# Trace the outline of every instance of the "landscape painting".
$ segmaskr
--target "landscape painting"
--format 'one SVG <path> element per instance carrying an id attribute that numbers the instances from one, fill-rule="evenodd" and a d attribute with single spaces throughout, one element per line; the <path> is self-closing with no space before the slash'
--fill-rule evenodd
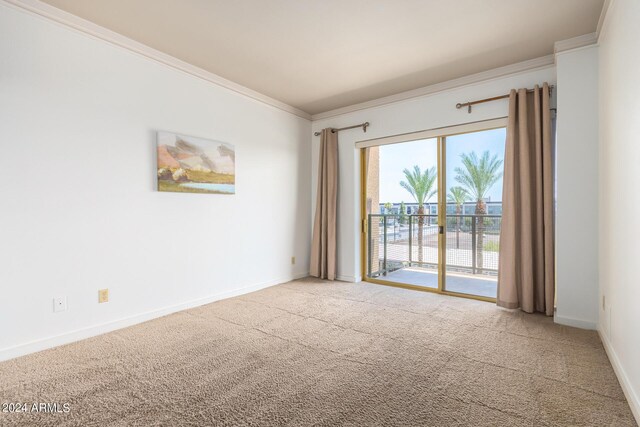
<path id="1" fill-rule="evenodd" d="M 163 131 L 159 131 L 157 135 L 157 165 L 158 191 L 221 194 L 235 194 L 235 150 L 233 145 L 217 141 L 194 137 Z"/>

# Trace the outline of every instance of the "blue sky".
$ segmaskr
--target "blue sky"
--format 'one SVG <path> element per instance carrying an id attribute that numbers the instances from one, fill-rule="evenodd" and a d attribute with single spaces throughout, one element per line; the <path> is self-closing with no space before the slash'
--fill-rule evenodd
<path id="1" fill-rule="evenodd" d="M 380 146 L 380 203 L 388 202 L 397 203 L 403 201 L 407 203 L 415 202 L 411 195 L 398 184 L 405 179 L 402 171 L 406 168 L 411 170 L 416 163 L 423 170 L 437 165 L 437 139 L 432 139 Z M 498 129 L 448 137 L 446 141 L 447 147 L 447 190 L 453 186 L 459 185 L 455 179 L 455 167 L 461 167 L 460 154 L 474 151 L 479 155 L 488 150 L 492 154 L 497 154 L 500 160 L 504 160 L 504 148 L 506 129 Z M 502 178 L 489 191 L 490 201 L 500 201 L 502 197 Z M 436 195 L 429 202 L 435 202 Z"/>

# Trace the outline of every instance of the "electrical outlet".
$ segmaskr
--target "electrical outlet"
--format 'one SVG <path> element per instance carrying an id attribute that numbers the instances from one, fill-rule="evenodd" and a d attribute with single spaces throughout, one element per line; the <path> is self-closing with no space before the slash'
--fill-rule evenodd
<path id="1" fill-rule="evenodd" d="M 54 308 L 53 306 L 54 312 L 59 312 L 66 311 L 67 309 L 67 301 L 66 297 L 54 297 L 53 300 Z"/>
<path id="2" fill-rule="evenodd" d="M 102 289 L 98 291 L 99 293 L 98 303 L 105 303 L 109 301 L 109 290 L 107 289 Z"/>
<path id="3" fill-rule="evenodd" d="M 604 311 L 606 310 L 605 299 L 605 295 L 603 295 L 602 298 L 602 310 Z"/>
<path id="4" fill-rule="evenodd" d="M 292 256 L 291 259 L 291 263 L 292 265 L 295 264 L 296 261 L 295 256 Z"/>

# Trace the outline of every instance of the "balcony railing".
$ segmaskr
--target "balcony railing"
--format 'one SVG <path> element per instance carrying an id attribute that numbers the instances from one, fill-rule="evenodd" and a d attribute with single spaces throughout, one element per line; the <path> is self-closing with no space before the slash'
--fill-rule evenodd
<path id="1" fill-rule="evenodd" d="M 402 268 L 411 267 L 438 268 L 438 215 L 369 214 L 368 219 L 368 251 L 367 270 L 369 277 L 377 277 Z M 448 215 L 446 217 L 446 266 L 448 271 L 456 271 L 464 273 L 487 275 L 496 275 L 498 270 L 498 255 L 500 236 L 501 215 Z"/>

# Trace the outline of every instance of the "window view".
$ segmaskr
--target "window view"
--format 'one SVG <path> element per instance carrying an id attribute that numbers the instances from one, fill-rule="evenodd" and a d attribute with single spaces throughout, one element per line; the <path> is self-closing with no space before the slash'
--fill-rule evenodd
<path id="1" fill-rule="evenodd" d="M 505 135 L 505 128 L 444 137 L 419 140 L 368 148 L 365 153 L 366 169 L 366 277 L 399 284 L 431 288 L 449 292 L 492 298 L 496 298 L 498 258 L 502 204 L 502 177 Z M 441 148 L 443 170 L 438 178 L 438 144 Z M 438 274 L 440 264 L 445 266 L 446 277 L 440 278 Z"/>

